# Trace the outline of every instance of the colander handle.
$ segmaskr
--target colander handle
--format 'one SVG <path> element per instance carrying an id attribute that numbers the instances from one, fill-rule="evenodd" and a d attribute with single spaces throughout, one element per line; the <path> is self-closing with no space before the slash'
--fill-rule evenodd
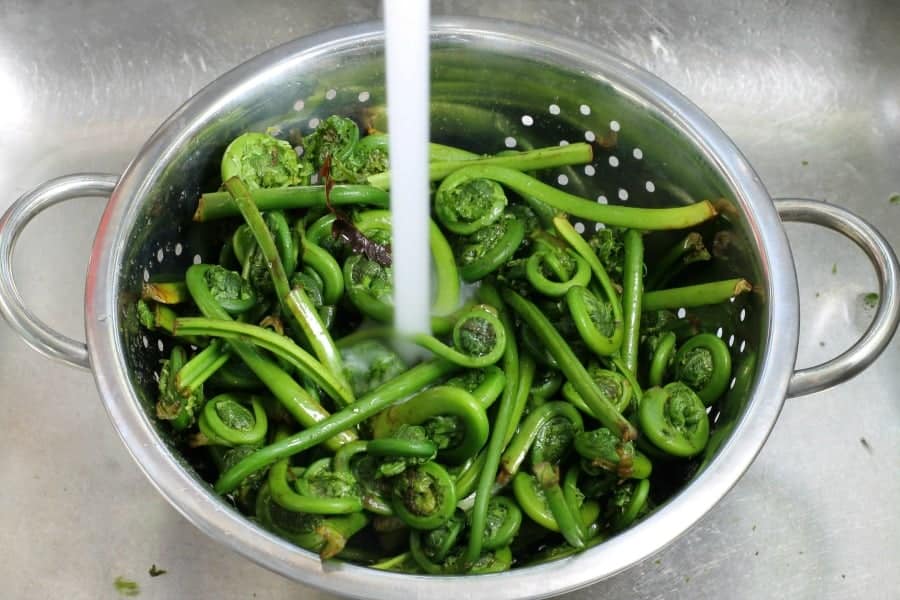
<path id="1" fill-rule="evenodd" d="M 78 197 L 95 196 L 109 196 L 114 190 L 118 177 L 114 175 L 90 173 L 68 175 L 48 181 L 17 199 L 0 219 L 0 311 L 15 331 L 23 338 L 26 343 L 40 353 L 73 366 L 89 369 L 90 363 L 86 344 L 63 335 L 42 321 L 25 306 L 15 281 L 13 270 L 13 255 L 19 236 L 32 219 L 44 210 L 60 202 Z"/>
<path id="2" fill-rule="evenodd" d="M 853 213 L 832 204 L 811 199 L 785 198 L 776 200 L 775 204 L 781 218 L 784 222 L 803 222 L 823 226 L 845 236 L 854 242 L 866 253 L 875 269 L 879 283 L 879 303 L 874 318 L 862 337 L 845 352 L 823 364 L 795 371 L 790 379 L 787 395 L 791 397 L 813 393 L 851 379 L 867 367 L 881 354 L 892 338 L 900 320 L 900 266 L 897 258 L 889 243 L 874 227 Z"/>

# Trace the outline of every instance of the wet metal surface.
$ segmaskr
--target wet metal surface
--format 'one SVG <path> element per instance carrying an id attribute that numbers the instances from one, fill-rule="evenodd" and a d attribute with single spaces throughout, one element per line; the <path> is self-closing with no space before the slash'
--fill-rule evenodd
<path id="1" fill-rule="evenodd" d="M 900 206 L 888 200 L 900 191 L 900 5 L 892 2 L 653 2 L 612 3 L 508 1 L 434 2 L 433 13 L 489 16 L 526 21 L 610 49 L 661 76 L 703 108 L 738 143 L 774 196 L 811 196 L 844 205 L 879 226 L 895 247 L 900 245 Z M 570 598 L 900 598 L 900 341 L 895 340 L 880 360 L 856 380 L 833 390 L 788 402 L 771 437 L 752 468 L 716 509 L 668 549 L 623 574 L 574 594 Z M 180 517 L 151 487 L 115 436 L 89 374 L 53 363 L 32 352 L 0 321 L 0 425 L 0 577 L 6 598 L 115 598 L 117 576 L 138 582 L 142 598 L 328 598 L 262 569 L 214 543 Z M 49 178 L 74 171 L 120 172 L 155 127 L 185 99 L 225 70 L 282 41 L 342 23 L 377 18 L 377 2 L 270 2 L 249 8 L 246 2 L 0 2 L 0 167 L 1 211 L 22 193 Z M 798 269 L 802 315 L 799 366 L 821 362 L 847 347 L 863 331 L 871 315 L 862 298 L 877 286 L 867 260 L 847 241 L 811 226 L 788 227 Z M 23 294 L 35 312 L 68 335 L 81 337 L 84 267 L 104 201 L 84 198 L 39 216 L 23 236 L 16 265 Z M 168 573 L 150 578 L 152 563 Z"/>

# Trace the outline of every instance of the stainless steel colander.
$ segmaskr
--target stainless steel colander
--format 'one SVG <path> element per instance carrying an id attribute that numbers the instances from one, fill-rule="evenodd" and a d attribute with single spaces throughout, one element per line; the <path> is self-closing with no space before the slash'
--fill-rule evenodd
<path id="1" fill-rule="evenodd" d="M 241 131 L 307 132 L 330 113 L 350 116 L 384 130 L 383 36 L 379 23 L 341 28 L 288 43 L 249 61 L 202 90 L 166 121 L 138 154 L 122 176 L 83 174 L 52 180 L 16 202 L 0 221 L 0 308 L 15 329 L 38 351 L 93 371 L 110 417 L 136 462 L 173 506 L 204 532 L 255 561 L 299 581 L 355 597 L 540 597 L 561 593 L 611 575 L 656 552 L 688 528 L 722 498 L 749 466 L 774 424 L 786 395 L 801 395 L 844 381 L 864 369 L 887 346 L 900 318 L 898 262 L 889 246 L 871 226 L 836 206 L 808 200 L 772 200 L 750 166 L 724 134 L 691 103 L 656 78 L 614 56 L 570 40 L 516 24 L 454 18 L 435 22 L 432 37 L 432 138 L 482 153 L 585 141 L 596 145 L 593 164 L 554 171 L 550 177 L 563 189 L 600 202 L 660 206 L 714 199 L 723 216 L 703 231 L 716 258 L 695 275 L 699 279 L 742 275 L 754 282 L 756 290 L 723 309 L 683 311 L 698 328 L 718 334 L 729 343 L 740 378 L 722 403 L 710 449 L 691 483 L 643 522 L 585 553 L 545 565 L 474 577 L 424 577 L 380 572 L 348 564 L 322 565 L 317 557 L 257 527 L 216 496 L 181 457 L 153 416 L 158 361 L 167 351 L 164 341 L 139 329 L 133 307 L 142 282 L 154 275 L 182 272 L 189 263 L 216 258 L 215 237 L 189 221 L 199 192 L 214 183 L 223 147 Z M 796 276 L 781 220 L 809 221 L 837 230 L 855 241 L 871 258 L 880 282 L 880 303 L 869 330 L 848 352 L 823 365 L 794 373 L 799 320 Z M 93 247 L 86 289 L 86 344 L 60 336 L 26 309 L 12 278 L 12 254 L 18 234 L 38 212 L 70 197 L 110 195 Z M 582 222 L 585 232 L 600 225 Z"/>

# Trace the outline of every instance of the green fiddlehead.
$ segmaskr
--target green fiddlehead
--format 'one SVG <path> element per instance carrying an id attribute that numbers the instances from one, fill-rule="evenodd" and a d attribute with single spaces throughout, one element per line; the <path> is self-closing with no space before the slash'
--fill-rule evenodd
<path id="1" fill-rule="evenodd" d="M 712 334 L 702 333 L 693 337 L 683 344 L 676 354 L 674 360 L 675 379 L 684 383 L 694 390 L 706 406 L 712 405 L 726 390 L 731 376 L 731 357 L 729 349 L 723 340 Z"/>
<path id="2" fill-rule="evenodd" d="M 226 393 L 214 397 L 207 401 L 200 413 L 198 423 L 203 443 L 230 447 L 241 446 L 256 446 L 264 442 L 268 428 L 268 421 L 265 409 L 260 399 L 253 396 L 242 396 Z"/>

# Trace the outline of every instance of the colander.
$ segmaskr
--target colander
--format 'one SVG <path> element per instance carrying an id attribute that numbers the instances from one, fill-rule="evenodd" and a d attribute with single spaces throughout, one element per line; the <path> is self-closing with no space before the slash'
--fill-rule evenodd
<path id="1" fill-rule="evenodd" d="M 723 307 L 679 311 L 695 328 L 722 336 L 732 350 L 737 377 L 715 416 L 713 439 L 699 468 L 684 488 L 639 524 L 586 552 L 556 562 L 489 575 L 454 577 L 419 576 L 381 572 L 350 564 L 328 563 L 261 529 L 219 498 L 184 459 L 153 415 L 159 360 L 168 350 L 166 342 L 139 328 L 133 306 L 143 281 L 216 256 L 215 239 L 190 221 L 199 192 L 214 185 L 223 148 L 238 134 L 251 129 L 288 136 L 295 130 L 306 133 L 331 113 L 385 129 L 383 32 L 379 22 L 339 28 L 278 46 L 222 76 L 185 103 L 153 134 L 122 175 L 80 174 L 53 179 L 16 201 L 0 222 L 0 308 L 12 326 L 35 350 L 73 365 L 92 369 L 110 418 L 138 465 L 172 505 L 203 532 L 260 564 L 303 583 L 353 597 L 504 598 L 543 597 L 569 591 L 614 574 L 660 550 L 708 512 L 746 471 L 773 427 L 785 397 L 811 393 L 851 378 L 873 361 L 890 341 L 900 317 L 898 262 L 887 242 L 867 223 L 835 205 L 800 199 L 772 201 L 756 174 L 730 140 L 694 105 L 660 80 L 613 55 L 558 35 L 511 23 L 470 19 L 435 19 L 432 31 L 432 139 L 482 153 L 586 141 L 596 149 L 592 164 L 553 171 L 545 175 L 563 189 L 600 202 L 655 206 L 683 204 L 704 198 L 714 200 L 722 216 L 701 231 L 713 249 L 714 260 L 695 274 L 697 280 L 743 275 L 754 283 L 754 291 Z M 880 302 L 868 331 L 847 352 L 821 366 L 795 371 L 799 317 L 797 280 L 782 221 L 805 221 L 836 230 L 854 241 L 870 257 L 880 283 Z M 27 310 L 12 278 L 12 256 L 18 234 L 37 213 L 59 202 L 79 196 L 109 196 L 92 249 L 86 287 L 86 344 L 60 335 Z M 671 241 L 658 233 L 649 239 L 648 262 Z M 587 232 L 603 226 L 581 221 L 577 229 Z"/>

